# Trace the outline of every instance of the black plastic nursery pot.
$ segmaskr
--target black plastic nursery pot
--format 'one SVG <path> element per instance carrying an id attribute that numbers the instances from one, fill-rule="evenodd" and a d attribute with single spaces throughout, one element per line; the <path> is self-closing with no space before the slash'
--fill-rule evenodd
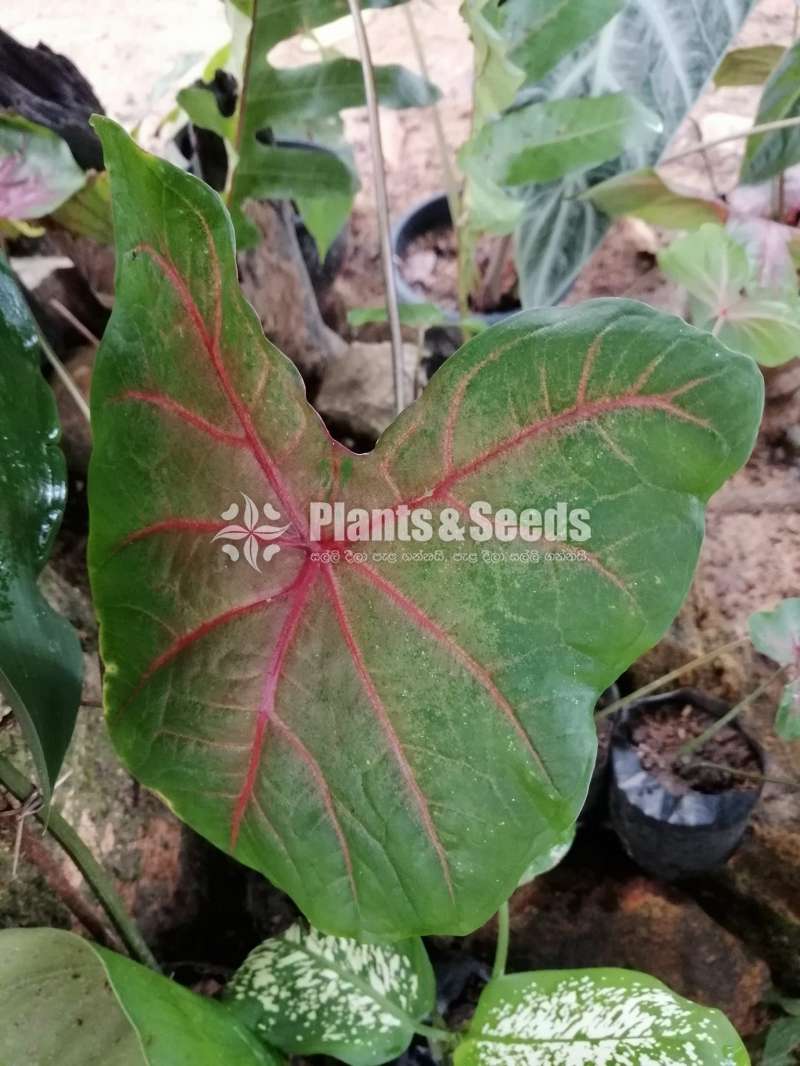
<path id="1" fill-rule="evenodd" d="M 608 786 L 611 742 L 614 726 L 615 716 L 607 716 L 596 721 L 598 740 L 597 755 L 585 802 L 580 817 L 583 822 L 588 818 L 604 814 Z M 604 692 L 597 704 L 595 711 L 599 711 L 618 699 L 620 695 L 619 686 L 615 683 Z"/>
<path id="2" fill-rule="evenodd" d="M 692 689 L 680 689 L 643 699 L 622 712 L 616 722 L 611 744 L 610 814 L 613 827 L 630 857 L 645 871 L 660 879 L 670 881 L 702 874 L 723 865 L 739 845 L 762 790 L 762 783 L 724 775 L 731 784 L 716 791 L 702 790 L 647 768 L 643 763 L 642 751 L 634 741 L 637 723 L 656 708 L 675 708 L 676 714 L 687 706 L 718 719 L 728 708 L 728 704 Z M 730 726 L 749 748 L 759 773 L 764 769 L 764 753 L 735 720 Z"/>
<path id="3" fill-rule="evenodd" d="M 438 194 L 419 203 L 410 209 L 394 228 L 392 238 L 393 256 L 397 268 L 395 272 L 398 297 L 401 303 L 416 303 L 433 302 L 403 278 L 402 265 L 413 242 L 426 234 L 452 227 L 452 220 L 448 199 L 445 194 Z M 518 305 L 505 309 L 480 313 L 475 312 L 473 317 L 484 320 L 488 324 L 500 321 L 519 311 L 522 308 Z M 454 310 L 441 307 L 443 314 L 454 322 L 461 316 Z"/>

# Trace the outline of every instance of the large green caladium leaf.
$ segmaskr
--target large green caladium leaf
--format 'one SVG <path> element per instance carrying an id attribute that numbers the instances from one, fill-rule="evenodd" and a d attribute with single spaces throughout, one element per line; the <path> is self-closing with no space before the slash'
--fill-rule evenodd
<path id="1" fill-rule="evenodd" d="M 0 255 L 0 694 L 14 711 L 33 756 L 41 790 L 48 800 L 71 738 L 81 695 L 83 660 L 78 637 L 72 626 L 52 609 L 39 590 L 38 578 L 50 554 L 63 513 L 66 494 L 66 463 L 59 443 L 60 429 L 54 396 L 41 374 L 41 352 L 36 325 L 5 260 Z"/>
<path id="2" fill-rule="evenodd" d="M 741 183 L 756 184 L 767 180 L 800 161 L 800 130 L 795 127 L 753 135 L 748 139 L 740 177 Z M 761 124 L 800 116 L 800 41 L 788 49 L 765 85 L 755 123 Z"/>
<path id="3" fill-rule="evenodd" d="M 765 655 L 787 670 L 787 679 L 776 714 L 775 728 L 778 735 L 787 740 L 800 740 L 800 598 L 790 598 L 783 601 L 773 610 L 753 613 L 747 621 L 751 640 L 756 650 Z"/>
<path id="4" fill-rule="evenodd" d="M 609 220 L 581 195 L 595 183 L 626 171 L 653 165 L 704 87 L 753 3 L 749 0 L 627 0 L 623 9 L 592 42 L 566 56 L 536 88 L 537 99 L 557 100 L 562 98 L 624 92 L 661 118 L 661 133 L 655 138 L 631 146 L 614 161 L 587 173 L 570 174 L 560 180 L 525 187 L 525 212 L 516 233 L 516 255 L 523 306 L 539 306 L 557 302 L 569 288 L 578 271 L 606 231 Z"/>
<path id="5" fill-rule="evenodd" d="M 296 1055 L 325 1054 L 333 1056 L 353 1066 L 376 1066 L 402 1055 L 412 1040 L 416 1024 L 430 1014 L 435 1004 L 435 977 L 422 941 L 416 938 L 387 945 L 362 943 L 356 940 L 332 936 L 295 924 L 279 937 L 266 941 L 251 953 L 226 990 L 226 998 L 239 1018 L 267 1044 Z"/>
<path id="6" fill-rule="evenodd" d="M 455 1066 L 566 1066 L 749 1066 L 750 1059 L 734 1028 L 721 1012 L 700 1006 L 678 996 L 658 980 L 644 974 L 618 969 L 597 969 L 579 971 L 549 971 L 515 974 L 491 982 L 484 990 L 466 1036 L 455 1052 Z"/>
<path id="7" fill-rule="evenodd" d="M 205 999 L 130 960 L 92 944 L 66 931 L 49 929 L 18 929 L 0 931 L 0 1062 L 5 1066 L 187 1066 L 281 1066 L 281 1056 L 260 1044 L 234 1014 L 215 1001 Z"/>
<path id="8" fill-rule="evenodd" d="M 674 318 L 629 301 L 596 301 L 579 308 L 522 315 L 484 331 L 438 372 L 421 398 L 395 422 L 370 455 L 354 455 L 331 440 L 306 399 L 295 367 L 266 341 L 238 286 L 230 225 L 219 198 L 202 183 L 141 151 L 111 121 L 96 119 L 111 175 L 118 268 L 115 308 L 98 356 L 93 383 L 90 567 L 106 671 L 105 694 L 111 734 L 126 765 L 196 829 L 289 892 L 316 927 L 343 936 L 398 938 L 431 932 L 462 934 L 484 921 L 508 897 L 525 869 L 574 823 L 585 796 L 597 744 L 592 711 L 601 692 L 665 630 L 686 595 L 702 537 L 703 503 L 748 456 L 761 414 L 762 378 L 754 363 Z M 418 508 L 429 509 L 434 529 L 475 500 L 496 508 L 589 508 L 592 538 L 579 558 L 550 550 L 563 534 L 552 519 L 542 552 L 495 559 L 503 535 L 482 544 L 449 539 L 368 544 L 357 558 L 346 533 L 309 534 L 309 504 L 392 509 L 393 522 Z"/>
<path id="9" fill-rule="evenodd" d="M 66 142 L 47 128 L 16 115 L 0 113 L 0 217 L 14 220 L 40 218 L 57 208 L 84 184 L 85 174 L 74 159 Z"/>

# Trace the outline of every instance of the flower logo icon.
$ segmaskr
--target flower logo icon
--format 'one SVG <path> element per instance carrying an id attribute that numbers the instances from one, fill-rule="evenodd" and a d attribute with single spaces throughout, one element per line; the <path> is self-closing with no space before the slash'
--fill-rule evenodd
<path id="1" fill-rule="evenodd" d="M 241 524 L 233 523 L 239 516 L 239 505 L 234 503 L 225 511 L 221 513 L 221 518 L 230 523 L 214 535 L 212 543 L 218 540 L 237 541 L 242 542 L 241 549 L 248 564 L 259 573 L 259 552 L 264 562 L 270 561 L 280 550 L 280 545 L 270 542 L 261 550 L 262 543 L 272 541 L 284 534 L 289 528 L 288 524 L 282 526 L 259 524 L 260 518 L 259 510 L 250 497 L 243 493 L 244 507 Z M 228 543 L 222 545 L 222 552 L 235 563 L 240 557 L 240 549 L 234 544 Z M 281 515 L 268 503 L 263 506 L 264 515 L 271 521 L 280 521 Z"/>

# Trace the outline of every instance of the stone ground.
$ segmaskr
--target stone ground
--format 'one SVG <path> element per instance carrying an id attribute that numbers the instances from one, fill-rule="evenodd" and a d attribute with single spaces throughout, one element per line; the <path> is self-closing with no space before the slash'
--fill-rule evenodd
<path id="1" fill-rule="evenodd" d="M 722 1007 L 746 1035 L 762 1027 L 766 1014 L 761 1002 L 772 979 L 788 992 L 800 993 L 800 799 L 795 791 L 768 784 L 743 846 L 720 874 L 694 886 L 668 887 L 651 881 L 632 866 L 602 826 L 583 832 L 565 864 L 515 895 L 513 963 L 520 966 L 628 965 L 652 972 L 686 995 Z M 67 537 L 51 579 L 53 593 L 84 635 L 89 682 L 68 767 L 72 773 L 59 792 L 64 811 L 118 878 L 124 894 L 157 947 L 185 981 L 224 974 L 254 941 L 282 924 L 290 910 L 274 892 L 188 833 L 156 799 L 138 790 L 110 753 L 99 707 L 96 636 L 83 575 L 80 537 Z M 668 637 L 632 671 L 641 682 L 742 632 L 747 613 L 800 593 L 800 461 L 792 431 L 800 425 L 800 392 L 792 369 L 769 381 L 770 397 L 759 443 L 750 464 L 711 502 L 701 562 L 690 598 Z M 176 86 L 190 79 L 188 63 L 198 64 L 226 38 L 221 5 L 213 0 L 141 0 L 135 5 L 64 0 L 55 8 L 44 0 L 4 0 L 2 26 L 29 44 L 43 39 L 78 62 L 110 112 L 130 124 L 143 119 L 146 133 L 169 107 Z M 616 225 L 578 283 L 573 297 L 631 294 L 679 311 L 679 300 L 651 264 L 662 235 L 629 222 Z M 451 144 L 459 144 L 469 125 L 470 54 L 454 0 L 411 3 L 426 39 L 431 75 L 444 91 L 441 113 Z M 391 205 L 395 215 L 442 186 L 440 159 L 424 112 L 387 113 L 384 120 Z M 363 183 L 351 224 L 347 262 L 337 285 L 339 298 L 347 307 L 381 301 L 365 114 L 352 110 L 346 118 Z M 11 821 L 0 819 L 0 924 L 73 924 L 71 915 L 23 855 L 18 877 L 11 880 Z M 699 130 L 706 140 L 743 127 L 755 112 L 757 95 L 749 88 L 708 91 L 674 141 L 676 150 L 695 141 Z M 738 653 L 703 671 L 697 680 L 718 694 L 735 700 L 766 676 L 766 663 Z M 800 746 L 778 742 L 770 732 L 774 693 L 751 710 L 746 722 L 767 751 L 771 776 L 800 778 Z M 790 0 L 760 0 L 737 44 L 790 41 L 794 8 Z M 371 21 L 376 59 L 414 64 L 403 12 L 378 12 Z M 740 145 L 713 150 L 709 158 L 718 184 L 724 191 L 734 182 Z M 674 170 L 676 179 L 707 192 L 709 178 L 697 156 Z M 480 955 L 490 954 L 492 930 L 488 927 L 471 937 L 468 947 Z M 3 729 L 0 747 L 19 748 L 13 729 Z M 287 63 L 302 60 L 299 44 L 284 49 Z M 214 900 L 215 929 L 208 928 L 208 901 Z M 353 49 L 340 26 L 336 46 Z M 66 869 L 72 885 L 80 884 L 75 870 Z"/>

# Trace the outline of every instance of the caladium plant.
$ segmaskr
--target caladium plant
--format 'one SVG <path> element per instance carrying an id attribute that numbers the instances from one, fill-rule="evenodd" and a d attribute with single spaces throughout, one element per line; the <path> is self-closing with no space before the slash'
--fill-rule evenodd
<path id="1" fill-rule="evenodd" d="M 305 399 L 297 371 L 264 337 L 238 286 L 230 222 L 218 196 L 196 179 L 143 152 L 110 120 L 96 119 L 111 176 L 118 263 L 117 295 L 94 375 L 90 567 L 106 671 L 105 695 L 112 737 L 126 765 L 201 833 L 287 890 L 317 927 L 337 935 L 390 937 L 471 931 L 505 900 L 526 870 L 563 838 L 582 806 L 596 749 L 591 709 L 605 687 L 665 630 L 686 593 L 701 542 L 703 502 L 749 455 L 761 411 L 762 383 L 754 363 L 680 321 L 627 301 L 595 301 L 577 309 L 531 312 L 482 333 L 445 366 L 367 455 L 354 455 L 332 440 Z M 346 536 L 310 535 L 310 513 L 327 504 L 385 512 L 372 533 L 414 508 L 426 508 L 448 530 L 471 500 L 519 511 L 555 498 L 591 511 L 591 546 L 570 557 L 556 533 L 536 552 L 494 559 L 504 540 L 494 535 L 470 563 L 458 535 L 437 541 L 434 552 L 363 552 Z M 245 494 L 264 517 L 241 524 L 240 536 L 264 544 L 256 567 L 223 553 L 215 536 L 232 523 Z M 259 524 L 277 513 L 288 528 L 277 537 L 259 533 Z"/>
<path id="2" fill-rule="evenodd" d="M 800 740 L 800 598 L 790 598 L 783 601 L 774 610 L 754 613 L 748 621 L 750 635 L 754 648 L 780 665 L 786 681 L 776 715 L 775 728 L 778 735 L 787 740 Z"/>

